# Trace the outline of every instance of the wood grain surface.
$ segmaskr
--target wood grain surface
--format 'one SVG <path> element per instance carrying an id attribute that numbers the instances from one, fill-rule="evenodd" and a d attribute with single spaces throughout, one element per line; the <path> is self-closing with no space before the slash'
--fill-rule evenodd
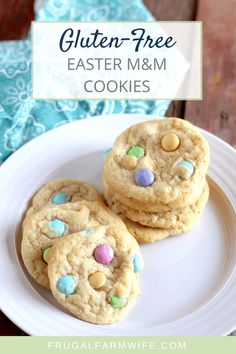
<path id="1" fill-rule="evenodd" d="M 152 0 L 144 0 L 144 3 L 148 8 L 154 17 L 160 21 L 177 20 L 179 21 L 194 20 L 197 7 L 197 0 L 166 0 L 162 1 Z M 179 117 L 184 118 L 185 112 L 185 101 L 172 101 L 166 113 L 166 117 Z"/>
<path id="2" fill-rule="evenodd" d="M 33 9 L 34 5 L 34 1 L 30 0 L 0 0 L 0 40 L 8 40 L 25 38 L 27 36 L 30 26 L 31 22 L 34 18 L 34 11 Z"/>
<path id="3" fill-rule="evenodd" d="M 197 19 L 203 21 L 203 31 L 204 35 L 203 48 L 203 101 L 187 102 L 185 110 L 185 118 L 199 126 L 213 133 L 233 145 L 236 146 L 236 24 L 236 0 L 204 0 L 198 2 Z"/>
<path id="4" fill-rule="evenodd" d="M 204 21 L 204 65 L 203 69 L 204 87 L 204 97 L 203 101 L 192 102 L 174 101 L 170 106 L 166 115 L 169 116 L 177 116 L 185 118 L 192 122 L 221 137 L 229 143 L 236 145 L 236 35 L 236 0 L 144 0 L 144 2 L 149 9 L 153 16 L 159 20 L 192 20 L 196 19 Z M 0 0 L 0 40 L 21 39 L 26 37 L 29 30 L 30 24 L 34 16 L 33 8 L 34 2 L 31 0 Z M 16 326 L 0 311 L 0 335 L 26 335 L 23 331 Z"/>
<path id="5" fill-rule="evenodd" d="M 197 6 L 197 1 L 193 0 L 143 0 L 144 3 L 153 15 L 154 17 L 160 21 L 169 21 L 173 20 L 178 21 L 191 20 L 195 18 L 195 14 Z"/>

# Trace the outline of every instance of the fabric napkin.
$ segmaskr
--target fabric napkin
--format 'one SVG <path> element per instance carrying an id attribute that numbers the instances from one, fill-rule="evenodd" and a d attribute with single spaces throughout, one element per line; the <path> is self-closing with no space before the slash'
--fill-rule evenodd
<path id="1" fill-rule="evenodd" d="M 65 100 L 49 101 L 51 100 L 37 101 L 31 99 L 31 44 L 30 37 L 26 40 L 0 42 L 0 162 L 4 161 L 8 156 L 25 143 L 31 139 L 55 127 L 72 121 L 103 114 L 134 113 L 149 114 L 153 114 L 163 117 L 169 104 L 168 100 L 151 101 L 139 100 L 141 101 L 123 100 L 118 101 L 110 100 L 85 100 L 81 101 Z M 49 0 L 36 2 L 36 20 L 42 21 L 69 20 L 77 21 L 110 20 L 151 20 L 152 16 L 144 6 L 141 0 L 131 0 L 127 1 L 121 0 Z"/>

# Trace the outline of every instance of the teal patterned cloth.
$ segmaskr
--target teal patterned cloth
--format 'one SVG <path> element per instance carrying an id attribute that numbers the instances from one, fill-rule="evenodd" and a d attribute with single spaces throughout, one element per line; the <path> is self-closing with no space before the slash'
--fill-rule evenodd
<path id="1" fill-rule="evenodd" d="M 4 161 L 9 155 L 29 140 L 55 127 L 72 121 L 102 114 L 135 113 L 139 113 L 154 114 L 160 116 L 164 115 L 169 104 L 169 100 L 149 101 L 136 101 L 126 100 L 114 101 L 110 100 L 104 101 L 98 100 L 82 101 L 62 100 L 52 101 L 48 100 L 40 101 L 35 101 L 31 99 L 31 47 L 30 38 L 23 41 L 9 41 L 0 43 L 0 162 Z M 149 20 L 153 18 L 143 4 L 141 0 L 66 0 L 49 0 L 43 2 L 43 6 L 36 12 L 36 19 L 45 21 L 58 20 L 75 20 L 79 21 L 106 20 Z"/>

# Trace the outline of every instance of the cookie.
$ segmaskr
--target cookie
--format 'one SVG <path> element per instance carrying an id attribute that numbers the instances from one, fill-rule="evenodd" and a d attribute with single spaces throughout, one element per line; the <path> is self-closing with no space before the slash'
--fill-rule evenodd
<path id="1" fill-rule="evenodd" d="M 199 199 L 194 204 L 188 205 L 183 208 L 172 209 L 171 211 L 161 212 L 157 212 L 153 213 L 144 211 L 137 209 L 131 208 L 120 202 L 112 195 L 109 195 L 109 193 L 104 192 L 105 198 L 109 206 L 114 212 L 118 214 L 122 214 L 131 220 L 137 222 L 142 225 L 157 228 L 169 229 L 175 227 L 180 224 L 189 225 L 195 217 L 195 214 L 202 210 L 206 202 L 206 197 L 208 193 L 208 186 L 206 181 L 205 187 Z"/>
<path id="2" fill-rule="evenodd" d="M 116 225 L 121 229 L 127 230 L 126 229 L 125 225 L 119 217 L 113 213 L 104 205 L 99 202 L 94 202 L 80 201 L 82 202 L 70 203 L 41 209 L 30 216 L 28 216 L 23 224 L 22 230 L 23 238 L 22 236 L 21 252 L 23 261 L 30 275 L 40 284 L 44 287 L 49 288 L 49 283 L 47 269 L 47 261 L 48 253 L 50 253 L 50 247 L 65 235 L 83 230 L 84 237 L 88 237 L 94 231 L 90 230 L 100 225 Z"/>
<path id="3" fill-rule="evenodd" d="M 182 198 L 184 194 L 182 206 L 191 204 L 195 189 L 204 182 L 209 162 L 209 148 L 208 144 L 198 129 L 188 122 L 177 118 L 169 118 L 165 119 L 147 121 L 132 126 L 125 131 L 116 139 L 111 152 L 105 161 L 104 170 L 104 177 L 107 184 L 116 194 L 135 201 L 140 204 L 144 203 L 154 205 L 158 203 L 167 204 Z"/>
<path id="4" fill-rule="evenodd" d="M 103 201 L 100 195 L 94 187 L 86 182 L 74 179 L 56 179 L 48 182 L 36 193 L 32 200 L 32 204 L 27 213 L 27 217 L 31 214 L 44 207 L 48 207 L 65 204 L 71 202 L 75 202 L 83 200 L 94 201 Z"/>
<path id="5" fill-rule="evenodd" d="M 92 235 L 85 237 L 83 233 L 76 233 L 65 237 L 54 245 L 50 253 L 48 267 L 48 272 L 52 294 L 61 304 L 73 314 L 80 319 L 91 323 L 100 324 L 105 324 L 114 323 L 122 319 L 126 314 L 140 292 L 139 279 L 139 272 L 142 267 L 142 263 L 138 244 L 133 237 L 130 237 L 127 230 L 118 228 L 114 226 L 100 226 L 93 229 L 95 231 Z"/>
<path id="6" fill-rule="evenodd" d="M 182 208 L 190 204 L 194 204 L 200 197 L 202 193 L 205 186 L 205 179 L 199 182 L 199 183 L 196 187 L 192 193 L 190 197 L 188 192 L 184 192 L 180 197 L 175 200 L 165 204 L 158 201 L 154 203 L 144 201 L 140 202 L 132 198 L 127 197 L 124 195 L 113 190 L 111 185 L 108 185 L 103 175 L 104 196 L 108 195 L 112 195 L 116 200 L 125 205 L 133 209 L 136 209 L 141 211 L 154 213 L 157 212 L 170 212 L 178 208 Z"/>
<path id="7" fill-rule="evenodd" d="M 157 241 L 161 240 L 169 236 L 179 235 L 186 232 L 190 230 L 195 226 L 196 226 L 199 221 L 202 212 L 207 202 L 209 195 L 209 188 L 207 184 L 203 194 L 203 198 L 201 201 L 201 208 L 195 208 L 195 212 L 191 219 L 189 219 L 187 223 L 185 219 L 181 219 L 176 222 L 175 226 L 171 227 L 168 229 L 160 228 L 156 228 L 145 226 L 133 221 L 122 215 L 121 217 L 130 233 L 133 235 L 140 244 L 145 243 L 153 243 Z"/>

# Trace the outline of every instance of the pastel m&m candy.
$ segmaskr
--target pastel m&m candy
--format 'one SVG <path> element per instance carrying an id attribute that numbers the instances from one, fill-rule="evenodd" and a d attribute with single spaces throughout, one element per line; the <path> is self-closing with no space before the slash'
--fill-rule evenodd
<path id="1" fill-rule="evenodd" d="M 127 155 L 132 156 L 137 158 L 141 158 L 143 157 L 145 152 L 144 153 L 144 148 L 143 148 L 139 146 L 132 146 L 132 147 L 128 149 L 127 154 Z"/>
<path id="2" fill-rule="evenodd" d="M 96 272 L 92 274 L 90 274 L 88 279 L 90 284 L 94 289 L 98 289 L 102 287 L 104 285 L 106 281 L 106 277 L 104 273 L 99 271 Z"/>
<path id="3" fill-rule="evenodd" d="M 116 308 L 120 308 L 124 307 L 127 302 L 128 298 L 126 297 L 121 297 L 114 295 L 113 294 L 110 298 L 110 303 L 112 307 Z"/>
<path id="4" fill-rule="evenodd" d="M 131 170 L 135 168 L 136 168 L 138 161 L 136 157 L 128 155 L 125 155 L 122 159 L 121 163 L 122 167 L 127 168 L 125 169 Z"/>
<path id="5" fill-rule="evenodd" d="M 62 221 L 58 219 L 53 219 L 48 223 L 49 235 L 50 238 L 54 238 L 63 236 L 66 233 L 67 229 L 67 225 Z"/>
<path id="6" fill-rule="evenodd" d="M 178 175 L 180 178 L 185 180 L 191 177 L 194 173 L 194 167 L 191 162 L 185 161 L 181 161 L 177 166 L 177 171 Z"/>
<path id="7" fill-rule="evenodd" d="M 50 245 L 49 248 L 48 246 L 45 250 L 44 248 L 43 255 L 43 259 L 45 263 L 48 263 L 49 252 L 51 247 Z"/>
<path id="8" fill-rule="evenodd" d="M 74 294 L 77 284 L 77 282 L 74 276 L 72 275 L 64 275 L 60 277 L 57 283 L 57 287 L 60 292 L 66 295 L 70 295 Z"/>
<path id="9" fill-rule="evenodd" d="M 63 204 L 68 202 L 69 200 L 69 196 L 65 193 L 59 192 L 61 193 L 58 193 L 54 194 L 51 200 L 53 204 Z"/>
<path id="10" fill-rule="evenodd" d="M 107 244 L 104 244 L 97 246 L 94 252 L 94 256 L 97 262 L 102 264 L 106 265 L 110 264 L 112 260 L 114 257 L 114 252 L 112 248 L 108 245 Z"/>
<path id="11" fill-rule="evenodd" d="M 153 173 L 150 169 L 146 168 L 144 168 L 136 171 L 135 176 L 135 180 L 137 185 L 142 187 L 146 187 L 151 185 L 154 181 L 154 177 L 155 178 Z"/>
<path id="12" fill-rule="evenodd" d="M 172 133 L 168 133 L 163 137 L 161 141 L 161 145 L 164 151 L 171 152 L 176 150 L 179 146 L 180 142 L 179 138 L 176 134 Z"/>
<path id="13" fill-rule="evenodd" d="M 132 258 L 133 268 L 134 266 L 134 272 L 136 273 L 140 272 L 143 268 L 144 265 L 143 264 L 142 260 L 138 254 L 134 254 Z"/>

